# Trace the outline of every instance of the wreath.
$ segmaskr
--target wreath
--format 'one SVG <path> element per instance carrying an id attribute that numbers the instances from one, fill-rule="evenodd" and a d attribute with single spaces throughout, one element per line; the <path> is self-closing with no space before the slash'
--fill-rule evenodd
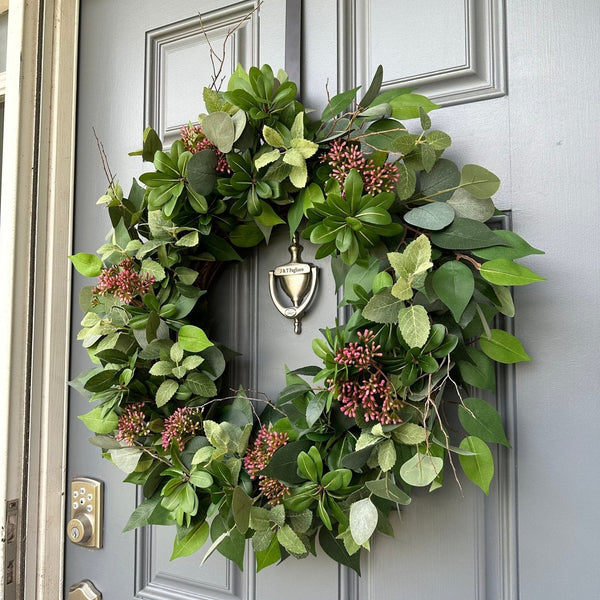
<path id="1" fill-rule="evenodd" d="M 291 555 L 299 559 L 315 553 L 316 541 L 331 558 L 360 572 L 360 553 L 377 531 L 391 535 L 390 512 L 409 503 L 412 487 L 440 488 L 446 469 L 458 480 L 458 468 L 488 495 L 495 464 L 488 444 L 509 445 L 498 411 L 478 395 L 495 388 L 495 365 L 531 360 L 522 345 L 502 324 L 515 313 L 510 287 L 544 279 L 514 259 L 542 253 L 507 228 L 492 200 L 500 180 L 485 168 L 468 163 L 460 169 L 442 154 L 452 144 L 448 134 L 431 128 L 429 111 L 438 107 L 425 97 L 400 88 L 381 92 L 381 66 L 364 96 L 357 100 L 358 87 L 329 98 L 319 120 L 310 120 L 285 72 L 264 67 L 235 70 L 224 92 L 205 87 L 203 97 L 207 112 L 181 130 L 181 137 L 165 151 L 156 132 L 147 128 L 139 154 L 153 166 L 134 183 L 127 197 L 111 175 L 108 191 L 98 202 L 106 205 L 112 222 L 111 238 L 94 254 L 80 253 L 70 257 L 78 273 L 98 280 L 80 293 L 84 316 L 78 336 L 95 366 L 70 383 L 98 405 L 80 418 L 94 434 L 90 441 L 104 450 L 102 455 L 128 474 L 125 481 L 142 487 L 145 500 L 135 509 L 124 530 L 151 524 L 176 526 L 172 558 L 193 554 L 212 540 L 206 556 L 217 550 L 242 568 L 246 541 L 250 539 L 259 570 Z M 286 226 L 316 246 L 316 260 L 330 256 L 333 276 L 353 314 L 346 323 L 331 323 L 312 344 L 318 365 L 286 372 L 286 386 L 273 402 L 240 388 L 231 393 L 224 384 L 225 368 L 235 353 L 211 338 L 206 292 L 222 264 L 241 260 L 253 247 L 268 241 L 273 228 Z"/>

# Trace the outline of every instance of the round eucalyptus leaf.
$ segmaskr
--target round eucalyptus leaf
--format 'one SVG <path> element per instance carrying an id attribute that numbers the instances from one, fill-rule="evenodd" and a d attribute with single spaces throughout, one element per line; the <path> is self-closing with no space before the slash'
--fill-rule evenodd
<path id="1" fill-rule="evenodd" d="M 407 223 L 416 227 L 433 231 L 437 231 L 443 229 L 452 223 L 455 217 L 455 212 L 451 205 L 444 202 L 433 202 L 423 206 L 417 207 L 407 212 L 404 218 Z"/>

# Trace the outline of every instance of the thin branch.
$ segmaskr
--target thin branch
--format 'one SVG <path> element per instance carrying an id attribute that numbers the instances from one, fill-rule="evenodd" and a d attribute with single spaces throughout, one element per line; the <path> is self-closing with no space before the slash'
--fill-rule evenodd
<path id="1" fill-rule="evenodd" d="M 116 191 L 114 183 L 115 181 L 115 176 L 112 174 L 104 147 L 102 143 L 99 139 L 97 135 L 94 127 L 92 127 L 93 134 L 95 138 L 100 156 L 104 172 L 108 182 L 108 186 L 116 195 Z"/>
<path id="2" fill-rule="evenodd" d="M 218 92 L 226 77 L 222 73 L 224 67 L 226 55 L 226 48 L 230 37 L 262 6 L 264 0 L 260 0 L 255 7 L 244 16 L 235 26 L 228 30 L 223 40 L 220 54 L 216 52 L 205 27 L 200 13 L 198 14 L 200 22 L 200 28 L 209 48 L 209 58 L 211 62 L 212 70 L 212 79 L 210 88 Z"/>

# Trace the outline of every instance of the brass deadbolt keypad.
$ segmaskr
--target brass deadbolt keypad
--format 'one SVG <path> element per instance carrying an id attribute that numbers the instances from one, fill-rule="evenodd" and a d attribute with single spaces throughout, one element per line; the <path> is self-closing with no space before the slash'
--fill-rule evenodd
<path id="1" fill-rule="evenodd" d="M 102 500 L 103 484 L 90 478 L 78 477 L 71 482 L 70 497 L 70 520 L 67 525 L 67 536 L 73 543 L 90 548 L 102 548 Z"/>

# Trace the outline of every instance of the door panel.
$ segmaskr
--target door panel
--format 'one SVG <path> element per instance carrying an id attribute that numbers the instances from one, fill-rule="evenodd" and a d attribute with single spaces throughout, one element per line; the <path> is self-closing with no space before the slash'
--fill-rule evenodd
<path id="1" fill-rule="evenodd" d="M 396 524 L 396 539 L 377 537 L 371 553 L 364 557 L 361 580 L 325 557 L 286 561 L 255 576 L 252 558 L 248 556 L 243 574 L 217 554 L 200 567 L 201 554 L 169 563 L 173 528 L 120 533 L 136 503 L 136 491 L 87 441 L 88 433 L 75 416 L 89 410 L 84 400 L 72 395 L 68 473 L 93 476 L 106 482 L 105 542 L 102 551 L 83 550 L 68 543 L 65 581 L 67 586 L 83 578 L 90 578 L 107 598 L 161 600 L 167 598 L 290 600 L 377 600 L 381 598 L 516 599 L 516 524 L 515 453 L 502 450 L 496 458 L 498 470 L 488 499 L 466 481 L 463 496 L 448 474 L 445 487 L 434 494 L 419 492 Z M 306 105 L 322 110 L 327 85 L 330 93 L 368 83 L 378 63 L 384 64 L 385 86 L 415 85 L 447 107 L 433 114 L 434 127 L 450 132 L 458 149 L 449 153 L 458 163 L 477 162 L 497 173 L 505 183 L 497 199 L 500 207 L 518 214 L 523 208 L 512 200 L 508 103 L 506 89 L 503 1 L 453 0 L 403 3 L 379 0 L 304 0 L 301 94 Z M 207 44 L 195 18 L 200 5 L 209 38 L 220 48 L 226 29 L 248 11 L 253 2 L 128 0 L 82 0 L 76 200 L 75 251 L 87 251 L 101 245 L 109 221 L 94 204 L 106 185 L 91 127 L 95 128 L 122 187 L 144 170 L 140 160 L 124 157 L 139 144 L 144 125 L 153 125 L 167 144 L 177 137 L 179 127 L 202 111 L 202 88 L 211 76 Z M 320 261 L 321 276 L 317 300 L 303 323 L 303 335 L 294 336 L 291 322 L 278 315 L 268 295 L 267 271 L 288 260 L 285 231 L 243 264 L 225 270 L 214 293 L 215 314 L 220 315 L 219 339 L 242 353 L 233 365 L 230 382 L 275 397 L 283 384 L 283 364 L 292 368 L 312 362 L 311 342 L 320 327 L 332 324 L 336 314 L 336 299 L 327 261 Z M 239 61 L 245 66 L 266 62 L 283 67 L 285 2 L 268 0 L 228 44 L 225 74 Z M 512 440 L 515 429 L 516 389 L 513 368 L 499 371 L 497 404 Z M 87 356 L 73 340 L 72 373 L 88 368 Z M 426 31 L 427 52 L 421 52 L 419 31 Z M 315 262 L 312 249 L 306 243 L 304 258 Z M 410 35 L 397 35 L 396 22 Z M 80 316 L 75 308 L 74 332 Z"/>

